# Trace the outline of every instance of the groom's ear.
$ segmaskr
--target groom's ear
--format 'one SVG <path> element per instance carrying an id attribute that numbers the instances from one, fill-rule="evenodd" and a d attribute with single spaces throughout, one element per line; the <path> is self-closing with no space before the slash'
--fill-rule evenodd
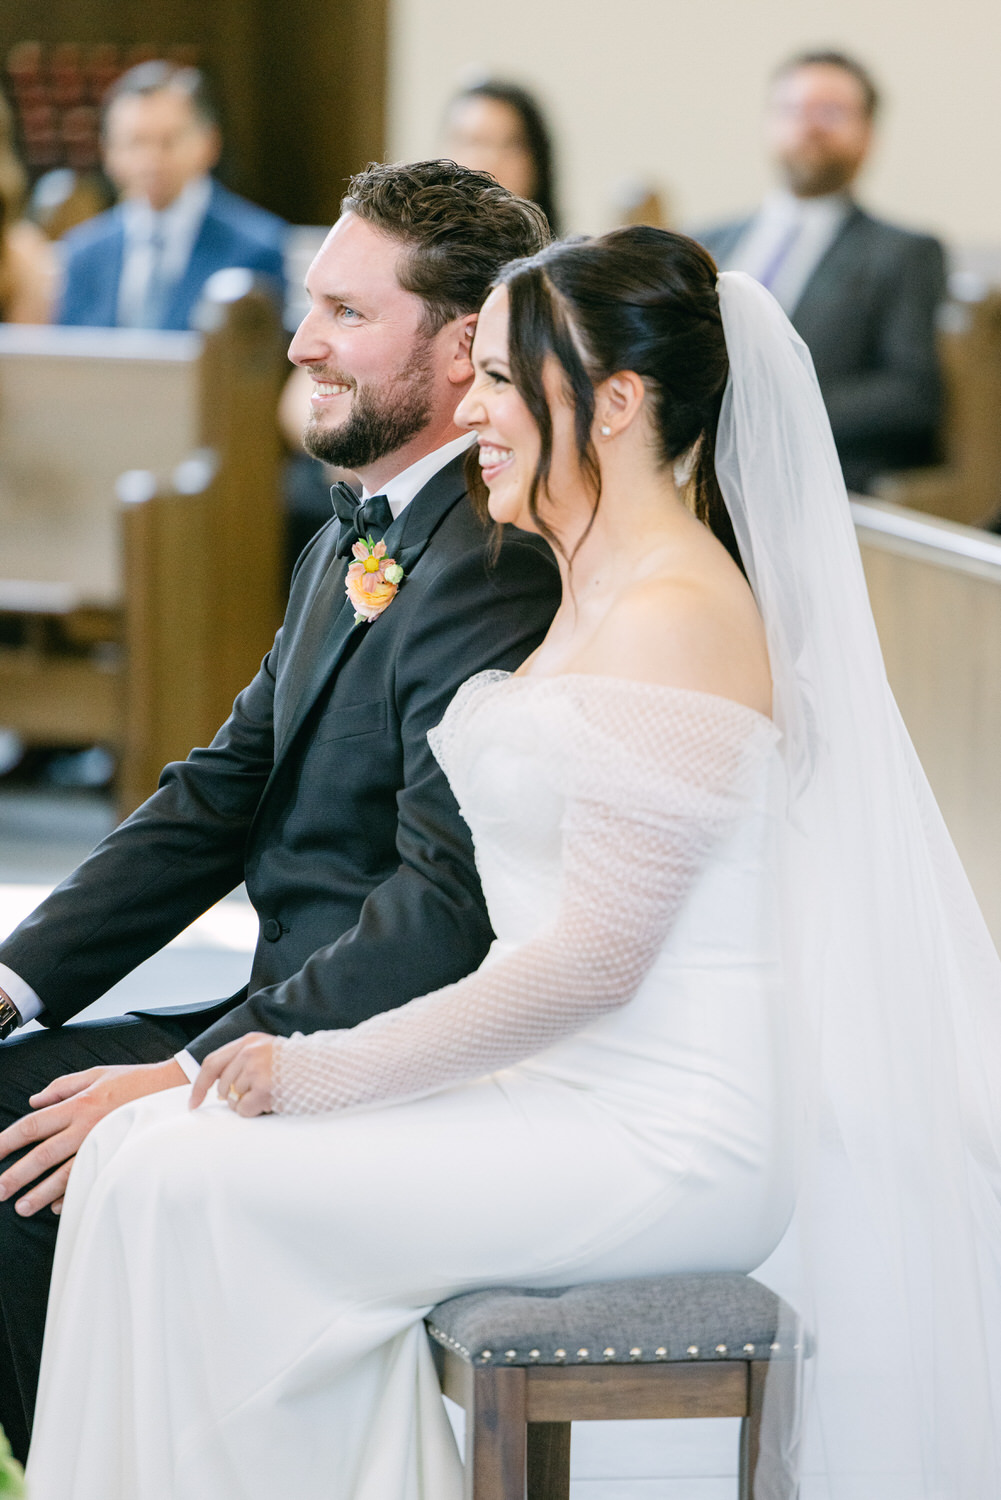
<path id="1" fill-rule="evenodd" d="M 449 381 L 457 386 L 466 384 L 473 378 L 474 372 L 471 357 L 472 343 L 479 314 L 469 314 L 455 320 L 447 326 L 452 340 L 452 355 L 447 372 Z"/>

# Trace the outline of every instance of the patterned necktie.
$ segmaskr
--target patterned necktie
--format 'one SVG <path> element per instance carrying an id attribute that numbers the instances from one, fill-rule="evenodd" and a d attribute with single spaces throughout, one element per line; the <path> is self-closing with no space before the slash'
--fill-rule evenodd
<path id="1" fill-rule="evenodd" d="M 769 260 L 756 278 L 766 289 L 771 290 L 779 274 L 785 266 L 794 247 L 799 240 L 803 225 L 797 221 L 787 230 L 774 250 Z"/>
<path id="2" fill-rule="evenodd" d="M 378 495 L 362 501 L 348 484 L 339 481 L 330 488 L 331 500 L 340 523 L 336 552 L 338 557 L 348 557 L 357 540 L 372 538 L 373 542 L 380 540 L 392 523 L 393 517 L 389 501 L 384 495 Z"/>
<path id="3" fill-rule="evenodd" d="M 162 227 L 157 220 L 151 235 L 150 246 L 151 253 L 148 276 L 138 317 L 138 326 L 153 329 L 162 328 L 164 320 L 169 286 L 164 275 L 164 262 L 166 243 Z"/>

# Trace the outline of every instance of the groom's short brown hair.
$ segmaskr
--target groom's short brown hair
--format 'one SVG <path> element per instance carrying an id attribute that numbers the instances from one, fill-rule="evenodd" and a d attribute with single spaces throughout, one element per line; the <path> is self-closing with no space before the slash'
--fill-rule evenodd
<path id="1" fill-rule="evenodd" d="M 406 245 L 410 251 L 399 260 L 398 277 L 402 287 L 425 301 L 425 330 L 432 335 L 452 319 L 478 311 L 498 273 L 506 262 L 539 252 L 552 239 L 547 220 L 538 206 L 505 190 L 489 174 L 465 168 L 444 159 L 405 164 L 373 164 L 350 179 L 340 212 L 351 212 Z"/>

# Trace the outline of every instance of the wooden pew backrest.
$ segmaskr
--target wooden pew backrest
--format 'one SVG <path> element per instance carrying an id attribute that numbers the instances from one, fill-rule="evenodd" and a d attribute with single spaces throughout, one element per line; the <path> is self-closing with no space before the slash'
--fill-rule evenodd
<path id="1" fill-rule="evenodd" d="M 62 585 L 75 605 L 119 606 L 124 598 L 116 480 L 123 470 L 142 466 L 166 478 L 199 441 L 198 389 L 193 373 L 203 343 L 200 334 L 0 326 L 0 581 Z"/>
<path id="2" fill-rule="evenodd" d="M 106 743 L 117 753 L 119 806 L 125 813 L 153 791 L 162 765 L 209 741 L 271 644 L 281 613 L 280 441 L 275 417 L 287 343 L 270 296 L 247 271 L 218 272 L 206 286 L 195 334 L 0 329 L 0 723 L 34 744 Z"/>
<path id="3" fill-rule="evenodd" d="M 970 526 L 983 526 L 1001 516 L 1001 288 L 982 288 L 974 299 L 948 301 L 941 310 L 939 345 L 946 393 L 946 413 L 943 433 L 944 461 L 940 466 L 888 477 L 877 486 L 879 495 L 889 501 Z"/>
<path id="4" fill-rule="evenodd" d="M 1001 947 L 1001 789 L 998 776 L 998 750 L 1001 743 L 1001 537 L 912 512 L 893 505 L 853 501 L 855 523 L 889 682 L 996 943 Z"/>
<path id="5" fill-rule="evenodd" d="M 276 416 L 284 343 L 269 299 L 257 292 L 203 307 L 206 343 L 199 365 L 203 446 L 174 474 L 171 486 L 157 485 L 153 474 L 131 476 L 141 487 L 121 515 L 128 579 L 125 627 L 127 665 L 124 755 L 119 788 L 121 809 L 128 812 L 153 790 L 165 761 L 184 757 L 194 745 L 206 745 L 228 714 L 235 696 L 253 676 L 280 623 L 282 524 L 279 490 L 279 439 Z"/>

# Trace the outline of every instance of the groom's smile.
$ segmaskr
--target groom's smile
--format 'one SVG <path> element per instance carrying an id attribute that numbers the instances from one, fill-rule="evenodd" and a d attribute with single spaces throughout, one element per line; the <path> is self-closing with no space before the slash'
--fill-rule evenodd
<path id="1" fill-rule="evenodd" d="M 324 405 L 340 395 L 346 394 L 351 391 L 352 387 L 351 383 L 325 379 L 310 370 L 314 388 L 311 397 L 311 403 L 314 410 Z"/>

